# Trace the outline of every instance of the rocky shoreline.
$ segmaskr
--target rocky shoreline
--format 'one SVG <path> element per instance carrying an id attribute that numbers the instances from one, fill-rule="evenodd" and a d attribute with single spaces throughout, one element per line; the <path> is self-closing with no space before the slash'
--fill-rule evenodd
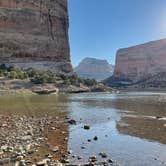
<path id="1" fill-rule="evenodd" d="M 39 166 L 55 165 L 59 166 L 68 165 L 73 165 L 70 159 L 75 158 L 79 161 L 82 157 L 74 155 L 72 151 L 67 151 L 68 133 L 68 125 L 76 125 L 76 120 L 71 120 L 64 116 L 57 116 L 55 117 L 46 115 L 43 117 L 38 117 L 30 116 L 32 117 L 25 116 L 11 115 L 7 115 L 3 114 L 5 115 L 0 115 L 0 165 L 5 165 L 24 166 L 28 165 Z M 83 164 L 77 164 L 80 165 L 106 165 L 104 166 L 111 165 L 115 165 L 111 159 L 107 159 L 107 154 L 102 152 L 98 155 L 107 160 L 101 162 L 97 162 L 97 156 L 89 156 L 89 163 Z M 86 130 L 90 129 L 90 126 L 85 126 L 84 129 Z M 97 142 L 97 136 L 96 139 Z"/>
<path id="2" fill-rule="evenodd" d="M 2 109 L 0 113 L 0 165 L 11 165 L 18 166 L 31 165 L 35 166 L 48 165 L 71 165 L 71 162 L 75 159 L 79 161 L 83 158 L 74 154 L 70 151 L 68 151 L 69 125 L 75 125 L 76 121 L 69 119 L 66 114 L 61 113 L 57 115 L 55 112 L 52 114 L 47 114 L 47 110 L 42 111 L 41 109 L 39 114 L 34 112 L 34 110 L 30 108 L 30 113 L 28 108 L 24 107 L 25 111 L 28 111 L 28 115 L 24 114 L 23 110 L 20 110 L 20 113 L 9 112 Z M 39 94 L 64 93 L 74 93 L 97 92 L 107 92 L 112 93 L 113 89 L 109 88 L 102 84 L 98 83 L 93 84 L 90 86 L 86 86 L 82 83 L 73 85 L 69 84 L 64 84 L 64 80 L 60 80 L 60 82 L 56 83 L 34 84 L 27 79 L 22 80 L 18 79 L 12 79 L 1 77 L 0 80 L 0 93 L 2 96 L 9 95 L 14 95 L 23 96 L 30 95 L 34 96 Z M 112 165 L 113 163 L 111 159 L 108 159 L 102 155 L 107 160 L 99 164 L 96 156 L 89 156 L 89 163 L 83 164 L 81 165 Z M 51 97 L 51 94 L 46 97 Z M 84 129 L 87 130 L 86 126 Z M 87 80 L 90 81 L 91 84 L 91 80 Z"/>
<path id="3" fill-rule="evenodd" d="M 0 165 L 14 164 L 15 165 L 34 165 L 32 164 L 40 165 L 44 165 L 48 162 L 52 162 L 61 159 L 66 153 L 68 132 L 67 131 L 67 124 L 64 123 L 64 119 L 60 117 L 52 117 L 46 115 L 45 117 L 33 117 L 10 115 L 0 115 Z"/>

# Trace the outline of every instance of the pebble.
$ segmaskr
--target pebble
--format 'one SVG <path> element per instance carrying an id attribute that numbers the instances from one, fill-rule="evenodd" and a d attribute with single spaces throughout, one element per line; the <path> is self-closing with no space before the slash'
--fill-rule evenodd
<path id="1" fill-rule="evenodd" d="M 99 155 L 103 158 L 107 158 L 107 154 L 103 152 L 99 153 Z"/>
<path id="2" fill-rule="evenodd" d="M 55 127 L 51 127 L 52 130 L 56 130 L 56 128 Z"/>
<path id="3" fill-rule="evenodd" d="M 31 135 L 29 135 L 21 137 L 21 140 L 25 141 L 30 140 L 32 139 Z"/>
<path id="4" fill-rule="evenodd" d="M 32 145 L 31 144 L 27 144 L 25 147 L 26 152 L 27 151 L 30 151 Z"/>
<path id="5" fill-rule="evenodd" d="M 56 146 L 51 150 L 54 152 L 58 152 L 59 150 L 59 148 L 60 147 Z"/>
<path id="6" fill-rule="evenodd" d="M 8 150 L 8 146 L 7 145 L 3 145 L 2 147 L 1 145 L 1 150 L 5 152 L 9 151 Z"/>
<path id="7" fill-rule="evenodd" d="M 90 128 L 90 126 L 88 125 L 84 125 L 84 129 L 87 130 L 91 129 Z"/>
<path id="8" fill-rule="evenodd" d="M 70 160 L 68 159 L 61 159 L 61 162 L 64 163 L 70 163 Z"/>
<path id="9" fill-rule="evenodd" d="M 76 121 L 73 119 L 69 120 L 68 123 L 72 125 L 76 125 Z"/>
<path id="10" fill-rule="evenodd" d="M 20 155 L 21 156 L 17 156 L 16 160 L 21 161 L 19 160 L 23 160 L 24 156 Z"/>
<path id="11" fill-rule="evenodd" d="M 69 149 L 68 154 L 72 154 L 73 152 L 74 151 L 70 150 Z"/>
<path id="12" fill-rule="evenodd" d="M 111 159 L 106 160 L 109 162 L 107 163 L 113 163 L 113 160 Z"/>
<path id="13" fill-rule="evenodd" d="M 53 155 L 49 154 L 45 156 L 50 159 L 53 158 Z"/>
<path id="14" fill-rule="evenodd" d="M 89 161 L 92 162 L 96 162 L 97 161 L 97 157 L 95 156 L 91 156 L 90 158 L 89 156 Z"/>
<path id="15" fill-rule="evenodd" d="M 96 142 L 98 139 L 98 137 L 96 136 L 93 138 Z"/>
<path id="16" fill-rule="evenodd" d="M 83 158 L 80 156 L 78 156 L 77 159 L 80 160 Z"/>
<path id="17" fill-rule="evenodd" d="M 46 166 L 50 161 L 50 159 L 44 159 L 41 161 L 36 163 L 37 166 Z"/>
<path id="18" fill-rule="evenodd" d="M 163 117 L 159 116 L 156 116 L 156 119 L 161 119 Z"/>
<path id="19" fill-rule="evenodd" d="M 37 166 L 45 166 L 46 163 L 45 160 L 43 160 L 41 161 L 36 163 Z"/>
<path id="20" fill-rule="evenodd" d="M 6 159 L 1 159 L 0 161 L 0 165 L 3 165 L 11 163 L 10 162 L 10 158 L 4 158 Z"/>
<path id="21" fill-rule="evenodd" d="M 21 160 L 20 162 L 20 166 L 26 166 L 25 160 Z"/>
<path id="22" fill-rule="evenodd" d="M 14 166 L 20 166 L 20 162 L 18 161 L 17 160 L 14 164 Z"/>

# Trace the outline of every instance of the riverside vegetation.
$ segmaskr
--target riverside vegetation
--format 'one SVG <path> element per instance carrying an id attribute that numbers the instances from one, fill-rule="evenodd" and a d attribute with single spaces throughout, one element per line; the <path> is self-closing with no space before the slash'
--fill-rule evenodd
<path id="1" fill-rule="evenodd" d="M 108 91 L 112 91 L 112 89 L 107 87 L 103 84 L 97 82 L 96 80 L 92 79 L 84 79 L 79 77 L 75 74 L 71 75 L 60 74 L 56 74 L 50 71 L 43 71 L 45 72 L 32 68 L 30 68 L 26 70 L 22 70 L 12 66 L 6 66 L 5 64 L 1 64 L 0 67 L 0 77 L 1 77 L 0 81 L 1 89 L 16 89 L 14 90 L 26 89 L 30 90 L 34 92 L 48 92 L 48 93 L 60 91 L 61 92 L 77 93 L 81 92 Z M 6 87 L 3 85 L 6 84 Z"/>
<path id="2" fill-rule="evenodd" d="M 83 79 L 76 76 L 75 75 L 69 76 L 62 74 L 56 74 L 50 71 L 43 72 L 33 68 L 29 68 L 29 69 L 23 71 L 23 70 L 16 68 L 12 66 L 7 67 L 5 64 L 1 64 L 0 67 L 0 76 L 2 77 L 6 77 L 12 79 L 22 79 L 20 80 L 29 79 L 32 83 L 39 84 L 50 83 L 54 83 L 58 80 L 60 79 L 64 80 L 64 83 L 67 84 L 73 84 L 82 83 L 88 86 L 92 86 L 97 84 L 97 82 L 93 79 Z"/>

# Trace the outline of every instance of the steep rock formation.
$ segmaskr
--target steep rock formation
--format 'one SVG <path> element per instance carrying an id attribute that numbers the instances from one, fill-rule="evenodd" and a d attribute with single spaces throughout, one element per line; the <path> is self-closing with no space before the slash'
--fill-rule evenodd
<path id="1" fill-rule="evenodd" d="M 166 71 L 166 39 L 161 39 L 163 40 L 154 41 L 144 44 L 128 48 L 122 49 L 121 49 L 117 52 L 116 59 L 116 63 L 115 70 L 113 76 L 115 78 L 126 80 L 130 80 L 132 82 L 136 82 L 140 80 L 145 79 L 158 73 Z"/>
<path id="2" fill-rule="evenodd" d="M 93 79 L 99 80 L 97 81 L 103 80 L 109 77 L 113 74 L 114 66 L 110 64 L 105 60 L 103 60 L 92 58 L 87 58 L 83 59 L 80 63 L 75 69 L 76 72 L 80 77 Z"/>
<path id="3" fill-rule="evenodd" d="M 50 70 L 54 72 L 63 72 L 67 73 L 72 71 L 70 60 L 70 52 L 68 36 L 68 25 L 69 27 L 68 18 L 68 9 L 67 0 L 0 0 L 0 63 L 4 63 L 10 65 L 14 65 L 20 68 L 26 69 L 32 67 L 37 68 L 41 70 Z"/>

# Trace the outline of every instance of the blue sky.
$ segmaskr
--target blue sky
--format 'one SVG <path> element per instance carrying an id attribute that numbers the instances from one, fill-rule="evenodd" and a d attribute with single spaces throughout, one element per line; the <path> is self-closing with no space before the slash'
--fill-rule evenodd
<path id="1" fill-rule="evenodd" d="M 88 57 L 92 57 L 102 59 L 107 59 L 110 63 L 115 64 L 115 57 L 117 49 L 139 44 L 153 40 L 161 39 L 166 37 L 166 0 L 69 0 L 69 7 L 70 27 L 69 32 L 70 36 L 71 56 L 72 62 L 75 67 L 83 58 Z"/>

